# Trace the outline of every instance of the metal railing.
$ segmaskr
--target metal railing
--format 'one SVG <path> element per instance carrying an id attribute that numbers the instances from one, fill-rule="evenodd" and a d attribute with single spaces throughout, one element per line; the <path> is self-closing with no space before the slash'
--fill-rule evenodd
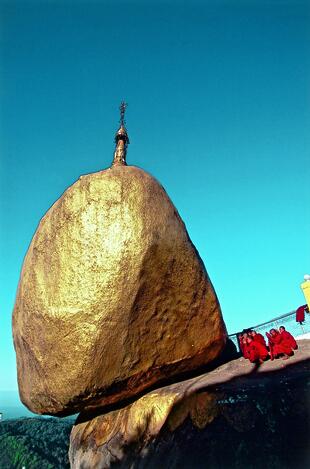
<path id="1" fill-rule="evenodd" d="M 269 321 L 255 326 L 248 327 L 245 329 L 251 329 L 264 335 L 265 337 L 265 333 L 271 331 L 269 330 L 273 328 L 278 329 L 282 325 L 295 337 L 308 333 L 310 333 L 310 314 L 305 312 L 305 321 L 301 324 L 298 322 L 296 322 L 296 311 L 290 312 L 275 318 Z M 241 331 L 231 334 L 230 333 L 229 337 L 235 344 L 238 349 L 237 333 L 238 335 Z"/>

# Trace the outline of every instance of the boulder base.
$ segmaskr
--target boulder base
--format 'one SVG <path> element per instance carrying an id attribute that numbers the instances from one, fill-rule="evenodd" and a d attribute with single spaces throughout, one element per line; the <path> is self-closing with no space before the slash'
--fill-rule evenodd
<path id="1" fill-rule="evenodd" d="M 285 362 L 278 360 L 264 363 L 259 369 L 242 358 L 223 365 L 207 374 L 150 392 L 130 405 L 95 417 L 85 413 L 81 414 L 71 432 L 69 456 L 72 469 L 105 469 L 109 468 L 156 469 L 160 468 L 179 469 L 231 468 L 238 469 L 242 467 L 261 468 L 271 467 L 276 469 L 289 468 L 303 469 L 309 467 L 310 457 L 308 446 L 310 435 L 309 419 L 310 415 L 309 399 L 310 341 L 301 341 L 296 355 Z"/>

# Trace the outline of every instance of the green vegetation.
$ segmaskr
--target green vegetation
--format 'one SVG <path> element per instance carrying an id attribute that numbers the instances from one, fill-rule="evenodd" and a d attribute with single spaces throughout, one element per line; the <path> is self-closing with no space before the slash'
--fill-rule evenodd
<path id="1" fill-rule="evenodd" d="M 0 469 L 32 469 L 65 469 L 69 468 L 68 452 L 69 444 L 69 436 L 74 420 L 70 419 L 44 418 L 24 418 L 4 421 L 0 423 Z"/>

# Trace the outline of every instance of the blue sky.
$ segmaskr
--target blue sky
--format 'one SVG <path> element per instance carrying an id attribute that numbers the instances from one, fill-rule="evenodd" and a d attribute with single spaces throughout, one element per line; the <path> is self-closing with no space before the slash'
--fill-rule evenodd
<path id="1" fill-rule="evenodd" d="M 180 213 L 213 281 L 229 332 L 264 321 L 295 308 L 305 301 L 299 286 L 305 272 L 310 271 L 309 162 L 310 138 L 310 2 L 286 1 L 260 1 L 78 2 L 61 1 L 19 2 L 0 2 L 0 126 L 1 183 L 0 348 L 0 389 L 16 389 L 15 357 L 11 335 L 11 315 L 22 261 L 40 219 L 62 192 L 82 174 L 97 171 L 109 166 L 113 153 L 113 137 L 118 124 L 118 105 L 123 98 L 129 103 L 126 119 L 131 142 L 128 153 L 128 163 L 145 168 L 162 183 Z"/>

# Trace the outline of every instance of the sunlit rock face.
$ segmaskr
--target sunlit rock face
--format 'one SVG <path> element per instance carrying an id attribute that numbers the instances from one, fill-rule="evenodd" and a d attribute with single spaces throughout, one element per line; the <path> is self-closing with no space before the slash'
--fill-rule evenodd
<path id="1" fill-rule="evenodd" d="M 147 173 L 133 166 L 115 165 L 110 169 L 82 177 L 66 191 L 41 220 L 25 258 L 20 280 L 13 317 L 13 331 L 17 360 L 20 396 L 25 405 L 35 413 L 67 414 L 112 403 L 134 395 L 156 382 L 211 361 L 219 355 L 226 341 L 226 332 L 217 298 L 200 257 L 189 238 L 184 224 L 162 186 Z"/>
<path id="2" fill-rule="evenodd" d="M 266 362 L 259 368 L 242 358 L 230 362 L 206 374 L 152 391 L 130 405 L 96 416 L 84 412 L 79 417 L 71 432 L 69 456 L 72 469 L 115 468 L 130 469 L 202 469 L 209 468 L 239 469 L 243 467 L 280 469 L 287 468 L 304 469 L 309 466 L 310 410 L 309 402 L 310 366 L 310 341 L 301 341 L 295 356 L 285 362 L 278 360 Z"/>

